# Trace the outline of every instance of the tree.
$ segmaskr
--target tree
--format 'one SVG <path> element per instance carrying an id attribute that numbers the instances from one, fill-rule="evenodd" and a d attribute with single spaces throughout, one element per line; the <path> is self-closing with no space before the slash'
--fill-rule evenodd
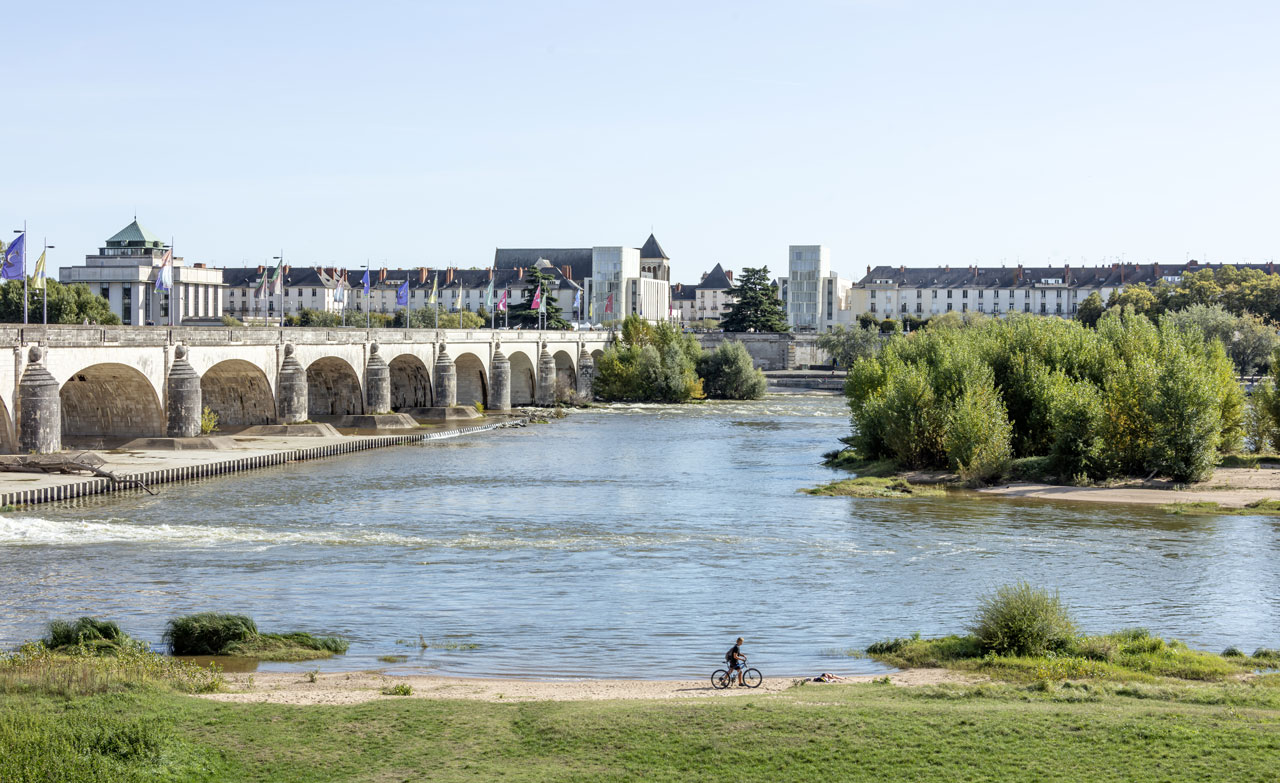
<path id="1" fill-rule="evenodd" d="M 667 323 L 653 325 L 632 313 L 623 321 L 620 341 L 607 349 L 597 363 L 592 392 L 597 398 L 608 401 L 643 401 L 678 403 L 704 397 L 703 386 L 696 369 L 703 351 L 695 338 L 681 333 Z"/>
<path id="2" fill-rule="evenodd" d="M 48 286 L 48 322 L 52 324 L 80 324 L 86 321 L 93 324 L 115 325 L 121 323 L 120 317 L 111 311 L 109 302 L 104 298 L 91 292 L 88 286 L 82 283 L 66 286 L 53 279 L 45 279 Z M 21 323 L 23 318 L 23 282 L 19 280 L 5 282 L 0 288 L 0 322 Z M 28 286 L 29 321 L 36 324 L 42 321 L 42 310 L 45 293 L 39 289 Z"/>
<path id="3" fill-rule="evenodd" d="M 1126 307 L 1132 307 L 1134 312 L 1141 315 L 1151 315 L 1157 311 L 1157 296 L 1149 287 L 1141 283 L 1126 287 L 1123 291 L 1113 291 L 1107 303 L 1108 309 L 1122 310 Z"/>
<path id="4" fill-rule="evenodd" d="M 711 398 L 736 400 L 759 399 L 764 396 L 767 388 L 767 379 L 762 371 L 754 367 L 751 358 L 744 345 L 737 341 L 725 341 L 714 351 L 703 355 L 697 365 L 698 373 L 703 379 L 705 393 Z"/>
<path id="5" fill-rule="evenodd" d="M 728 313 L 722 320 L 721 324 L 725 332 L 789 332 L 786 314 L 778 294 L 778 287 L 769 280 L 768 266 L 760 268 L 744 268 L 737 285 L 728 291 L 735 300 Z"/>
<path id="6" fill-rule="evenodd" d="M 519 303 L 511 305 L 509 311 L 510 322 L 523 328 L 539 328 L 539 312 L 531 308 L 533 295 L 540 286 L 545 300 L 545 324 L 547 329 L 568 330 L 571 324 L 562 317 L 562 309 L 556 302 L 553 292 L 557 283 L 553 276 L 535 267 L 530 269 L 523 283 L 529 288 L 529 296 Z"/>
<path id="7" fill-rule="evenodd" d="M 1098 320 L 1102 315 L 1105 310 L 1105 306 L 1098 292 L 1096 291 L 1090 293 L 1088 297 L 1079 304 L 1077 310 L 1076 319 L 1088 327 L 1095 327 Z"/>
<path id="8" fill-rule="evenodd" d="M 846 329 L 845 325 L 837 325 L 832 332 L 820 334 L 817 339 L 817 346 L 829 355 L 838 367 L 850 368 L 858 358 L 874 355 L 882 343 L 877 326 Z"/>
<path id="9" fill-rule="evenodd" d="M 1164 314 L 1163 320 L 1168 320 L 1181 331 L 1197 330 L 1205 339 L 1221 341 L 1239 374 L 1250 375 L 1268 369 L 1272 352 L 1280 345 L 1275 329 L 1260 318 L 1250 313 L 1235 315 L 1219 304 L 1211 305 L 1195 304 L 1185 309 Z"/>

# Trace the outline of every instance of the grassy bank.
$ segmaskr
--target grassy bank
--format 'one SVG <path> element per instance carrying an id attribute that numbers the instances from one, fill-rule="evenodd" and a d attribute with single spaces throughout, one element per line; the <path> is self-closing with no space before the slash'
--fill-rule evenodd
<path id="1" fill-rule="evenodd" d="M 241 615 L 213 613 L 199 613 L 172 618 L 167 625 L 164 638 L 175 655 L 221 655 L 256 658 L 260 660 L 293 662 L 326 658 L 347 652 L 349 643 L 337 636 L 314 636 L 308 632 L 266 633 L 260 632 L 252 618 Z"/>
<path id="2" fill-rule="evenodd" d="M 328 781 L 365 780 L 658 781 L 991 780 L 1271 780 L 1280 746 L 1280 689 L 1268 686 L 1192 686 L 1180 688 L 1085 686 L 1044 690 L 1008 685 L 908 688 L 864 683 L 850 686 L 810 685 L 772 696 L 660 702 L 572 702 L 507 704 L 394 697 L 350 707 L 294 707 L 265 704 L 222 704 L 155 689 L 98 694 L 77 699 L 0 695 L 0 780 L 39 780 Z"/>
<path id="3" fill-rule="evenodd" d="M 866 476 L 860 476 L 856 478 L 841 480 L 817 487 L 799 490 L 807 494 L 821 496 L 843 496 L 873 498 L 898 498 L 943 496 L 946 490 L 938 486 L 913 484 L 901 478 L 885 478 Z"/>

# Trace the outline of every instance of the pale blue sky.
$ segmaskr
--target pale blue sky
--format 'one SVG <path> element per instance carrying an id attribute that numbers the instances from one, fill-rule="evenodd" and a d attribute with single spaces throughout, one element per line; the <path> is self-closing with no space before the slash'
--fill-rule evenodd
<path id="1" fill-rule="evenodd" d="M 836 2 L 170 3 L 8 3 L 0 75 L 8 113 L 0 129 L 0 215 L 15 227 L 29 220 L 34 242 L 48 234 L 56 264 L 78 262 L 136 214 L 189 260 L 223 265 L 256 264 L 283 249 L 294 264 L 486 266 L 495 247 L 641 245 L 652 227 L 672 259 L 674 279 L 691 282 L 712 265 L 785 267 L 787 244 L 826 243 L 841 274 L 860 278 L 868 264 L 1081 263 L 1158 260 L 1257 261 L 1279 256 L 1280 2 L 924 2 L 876 0 Z"/>

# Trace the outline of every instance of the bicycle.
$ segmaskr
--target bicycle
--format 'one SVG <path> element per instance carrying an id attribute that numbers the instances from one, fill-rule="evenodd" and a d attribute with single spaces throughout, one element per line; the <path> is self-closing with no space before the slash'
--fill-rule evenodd
<path id="1" fill-rule="evenodd" d="M 711 676 L 711 683 L 714 689 L 726 689 L 732 685 L 736 679 L 734 670 L 717 669 Z M 742 680 L 747 688 L 757 688 L 762 684 L 763 676 L 757 668 L 745 668 L 742 673 Z"/>

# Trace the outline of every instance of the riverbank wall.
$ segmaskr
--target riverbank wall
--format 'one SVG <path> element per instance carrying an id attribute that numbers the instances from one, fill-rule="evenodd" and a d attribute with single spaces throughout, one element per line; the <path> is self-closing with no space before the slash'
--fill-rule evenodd
<path id="1" fill-rule="evenodd" d="M 752 359 L 755 367 L 767 371 L 807 369 L 815 365 L 829 365 L 830 359 L 826 352 L 817 347 L 817 334 L 773 333 L 741 333 L 709 332 L 697 334 L 697 338 L 704 350 L 713 351 L 726 341 L 736 341 L 744 345 Z"/>
<path id="2" fill-rule="evenodd" d="M 358 435 L 323 438 L 295 437 L 253 438 L 254 445 L 232 451 L 135 451 L 98 453 L 107 461 L 103 468 L 115 474 L 119 482 L 106 478 L 56 474 L 0 473 L 0 506 L 14 506 L 63 501 L 100 494 L 144 491 L 135 481 L 149 487 L 266 468 L 287 463 L 331 457 L 374 449 L 459 437 L 527 423 L 529 417 L 518 417 L 469 426 L 393 435 Z"/>

